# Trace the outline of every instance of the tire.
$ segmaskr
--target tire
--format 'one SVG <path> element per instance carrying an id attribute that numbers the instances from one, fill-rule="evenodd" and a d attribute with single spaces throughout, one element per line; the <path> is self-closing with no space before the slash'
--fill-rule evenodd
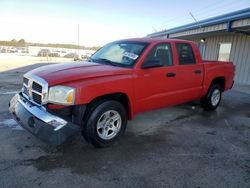
<path id="1" fill-rule="evenodd" d="M 216 109 L 219 105 L 221 100 L 222 94 L 222 87 L 218 84 L 213 84 L 210 88 L 208 92 L 205 97 L 204 96 L 201 100 L 201 104 L 204 109 L 210 111 L 216 110 Z"/>
<path id="2" fill-rule="evenodd" d="M 91 106 L 87 114 L 86 120 L 84 124 L 82 134 L 86 141 L 89 142 L 95 147 L 99 148 L 108 147 L 112 145 L 124 134 L 127 124 L 127 113 L 124 107 L 120 102 L 112 100 L 100 101 L 98 101 L 98 102 Z"/>

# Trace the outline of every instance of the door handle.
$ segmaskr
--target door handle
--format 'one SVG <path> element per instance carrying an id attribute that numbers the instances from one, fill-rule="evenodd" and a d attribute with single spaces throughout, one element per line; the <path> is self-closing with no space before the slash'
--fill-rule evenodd
<path id="1" fill-rule="evenodd" d="M 201 70 L 195 70 L 194 73 L 197 74 L 201 74 Z"/>
<path id="2" fill-rule="evenodd" d="M 176 73 L 170 72 L 171 73 L 167 73 L 166 76 L 169 77 L 175 77 L 176 75 Z"/>

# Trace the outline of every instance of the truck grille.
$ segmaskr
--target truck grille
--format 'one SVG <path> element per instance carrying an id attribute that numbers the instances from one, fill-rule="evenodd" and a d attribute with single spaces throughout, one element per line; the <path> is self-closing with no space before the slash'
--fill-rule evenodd
<path id="1" fill-rule="evenodd" d="M 29 81 L 27 78 L 23 77 L 23 83 L 27 85 L 28 85 L 28 81 Z"/>
<path id="2" fill-rule="evenodd" d="M 33 82 L 32 85 L 32 90 L 36 91 L 40 93 L 42 93 L 42 86 L 39 84 L 35 82 Z"/>
<path id="3" fill-rule="evenodd" d="M 35 102 L 39 104 L 43 103 L 42 102 L 42 96 L 41 95 L 36 93 L 32 93 L 32 98 L 34 101 Z"/>
<path id="4" fill-rule="evenodd" d="M 26 86 L 24 86 L 23 89 L 23 93 L 28 96 L 29 96 L 29 92 Z"/>
<path id="5" fill-rule="evenodd" d="M 43 87 L 44 87 L 41 83 L 32 78 L 23 77 L 23 88 L 22 93 L 23 91 L 24 96 L 26 96 L 26 98 L 32 102 L 37 103 L 35 104 L 41 105 L 43 103 L 44 99 L 43 97 L 47 94 L 45 93 L 44 92 Z"/>

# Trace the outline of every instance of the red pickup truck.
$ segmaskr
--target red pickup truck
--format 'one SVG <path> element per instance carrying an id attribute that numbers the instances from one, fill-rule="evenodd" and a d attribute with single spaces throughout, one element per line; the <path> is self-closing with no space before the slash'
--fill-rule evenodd
<path id="1" fill-rule="evenodd" d="M 109 146 L 122 136 L 126 128 L 127 120 L 132 120 L 135 114 L 146 111 L 179 104 L 199 99 L 205 110 L 214 110 L 218 107 L 223 92 L 231 88 L 234 82 L 234 65 L 230 62 L 203 61 L 196 44 L 189 41 L 141 38 L 116 41 L 108 44 L 99 50 L 86 62 L 78 62 L 45 66 L 31 71 L 25 74 L 23 78 L 23 87 L 20 93 L 13 97 L 10 102 L 9 109 L 15 119 L 26 129 L 41 139 L 53 145 L 61 144 L 68 137 L 80 130 L 86 141 L 91 143 L 96 147 L 105 147 Z"/>

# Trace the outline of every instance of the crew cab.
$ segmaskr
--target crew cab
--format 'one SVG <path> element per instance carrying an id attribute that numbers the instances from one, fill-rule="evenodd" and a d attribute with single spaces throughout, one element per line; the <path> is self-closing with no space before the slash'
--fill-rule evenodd
<path id="1" fill-rule="evenodd" d="M 106 147 L 111 145 L 117 141 L 123 134 L 126 128 L 127 120 L 132 120 L 136 114 L 147 111 L 180 104 L 195 100 L 200 100 L 202 105 L 205 110 L 215 110 L 218 106 L 221 100 L 222 92 L 232 88 L 234 81 L 234 66 L 231 62 L 203 61 L 196 43 L 182 40 L 140 38 L 138 39 L 129 39 L 116 41 L 106 45 L 99 50 L 86 62 L 77 62 L 62 64 L 51 65 L 38 68 L 25 74 L 23 78 L 23 86 L 21 91 L 12 98 L 9 107 L 10 111 L 15 119 L 26 129 L 36 136 L 52 145 L 56 146 L 62 143 L 69 137 L 80 131 L 85 139 L 96 147 Z"/>

